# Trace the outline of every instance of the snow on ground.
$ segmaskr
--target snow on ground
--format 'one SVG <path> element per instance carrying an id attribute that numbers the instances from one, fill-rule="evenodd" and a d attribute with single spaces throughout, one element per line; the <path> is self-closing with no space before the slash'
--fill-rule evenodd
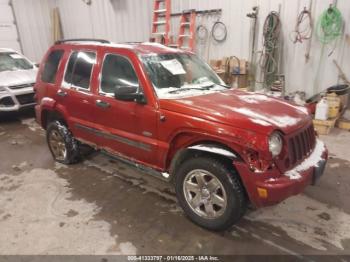
<path id="1" fill-rule="evenodd" d="M 72 200 L 67 181 L 57 176 L 54 171 L 46 169 L 34 169 L 30 171 L 25 171 L 17 175 L 0 174 L 0 226 L 1 230 L 0 239 L 0 255 L 56 254 L 136 254 L 136 249 L 130 242 L 118 243 L 118 235 L 110 235 L 110 226 L 107 222 L 94 220 L 94 216 L 99 210 L 97 206 L 84 200 Z"/>
<path id="2" fill-rule="evenodd" d="M 327 250 L 325 244 L 330 244 L 340 249 L 344 249 L 342 242 L 350 239 L 350 215 L 335 207 L 330 207 L 326 204 L 320 202 L 304 195 L 300 195 L 290 198 L 278 205 L 260 209 L 250 213 L 246 217 L 248 220 L 261 222 L 269 224 L 274 227 L 278 227 L 285 232 L 288 236 L 316 249 L 321 250 Z"/>
<path id="3" fill-rule="evenodd" d="M 27 119 L 22 119 L 21 122 L 22 124 L 27 126 L 30 130 L 34 132 L 38 132 L 42 134 L 43 133 L 43 129 L 41 128 L 34 118 L 29 118 Z"/>

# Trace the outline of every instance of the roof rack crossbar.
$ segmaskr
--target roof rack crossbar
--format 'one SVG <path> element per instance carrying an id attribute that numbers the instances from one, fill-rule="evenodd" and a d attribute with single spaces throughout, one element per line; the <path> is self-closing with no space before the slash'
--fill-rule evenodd
<path id="1" fill-rule="evenodd" d="M 108 44 L 106 43 L 111 43 L 110 41 L 102 39 L 94 39 L 82 38 L 78 38 L 76 39 L 64 39 L 56 41 L 55 44 L 60 44 L 68 42 L 96 42 L 103 43 Z"/>

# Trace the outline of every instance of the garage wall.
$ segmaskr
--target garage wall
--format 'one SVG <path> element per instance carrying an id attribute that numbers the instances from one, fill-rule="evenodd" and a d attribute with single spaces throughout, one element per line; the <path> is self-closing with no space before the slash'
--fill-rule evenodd
<path id="1" fill-rule="evenodd" d="M 0 47 L 6 48 L 10 48 L 21 52 L 21 48 L 19 38 L 15 21 L 14 13 L 9 1 L 7 0 L 0 0 Z"/>
<path id="2" fill-rule="evenodd" d="M 15 13 L 17 20 L 18 28 L 22 45 L 23 53 L 31 60 L 39 63 L 43 55 L 48 48 L 52 43 L 51 26 L 50 15 L 50 11 L 53 6 L 54 2 L 53 0 L 12 0 L 13 5 Z"/>
<path id="3" fill-rule="evenodd" d="M 283 27 L 283 55 L 281 63 L 281 73 L 286 73 L 286 83 L 287 91 L 305 90 L 309 96 L 338 82 L 338 73 L 332 61 L 336 59 L 346 73 L 350 76 L 350 54 L 349 45 L 345 40 L 345 35 L 338 43 L 334 53 L 328 58 L 331 47 L 323 47 L 314 36 L 312 40 L 311 58 L 309 62 L 305 63 L 304 55 L 306 46 L 302 44 L 295 45 L 290 40 L 290 34 L 293 30 L 296 22 L 297 15 L 304 7 L 309 5 L 309 0 L 215 0 L 172 0 L 172 12 L 179 12 L 185 9 L 210 9 L 223 8 L 223 13 L 221 19 L 227 26 L 229 34 L 226 42 L 222 44 L 210 44 L 209 52 L 207 46 L 198 45 L 198 52 L 204 59 L 235 55 L 242 58 L 249 59 L 250 53 L 250 19 L 245 16 L 255 4 L 260 7 L 259 18 L 259 27 L 258 50 L 261 50 L 261 34 L 264 21 L 269 11 L 278 11 L 281 4 L 281 15 Z M 13 0 L 18 21 L 20 34 L 23 44 L 23 52 L 32 59 L 38 60 L 51 43 L 50 26 L 50 17 L 49 13 L 50 7 L 55 6 L 59 8 L 65 38 L 88 37 L 109 39 L 115 42 L 140 41 L 145 41 L 149 39 L 152 16 L 153 0 L 93 0 L 91 5 L 86 4 L 87 0 Z M 328 7 L 332 0 L 313 0 L 313 14 L 316 18 Z M 350 21 L 350 0 L 338 0 L 338 6 L 344 17 L 346 26 Z M 197 23 L 204 23 L 209 29 L 217 18 L 212 16 L 204 19 L 199 18 Z M 178 23 L 175 19 L 173 23 L 175 28 Z M 345 32 L 349 34 L 350 30 L 346 27 Z"/>
<path id="4" fill-rule="evenodd" d="M 65 38 L 91 37 L 108 39 L 115 42 L 145 41 L 149 38 L 151 21 L 151 14 L 153 7 L 152 1 L 146 0 L 92 0 L 92 4 L 88 5 L 82 0 L 57 0 L 56 3 L 60 11 L 63 29 Z"/>
<path id="5" fill-rule="evenodd" d="M 297 15 L 305 6 L 309 6 L 309 0 L 247 0 L 243 1 L 237 0 L 172 0 L 172 12 L 179 12 L 186 9 L 194 8 L 198 10 L 223 8 L 223 13 L 221 19 L 227 26 L 229 34 L 226 42 L 222 44 L 210 44 L 209 51 L 207 46 L 197 45 L 198 52 L 204 59 L 235 55 L 249 60 L 250 52 L 250 34 L 251 20 L 245 16 L 251 12 L 251 8 L 256 5 L 260 7 L 259 18 L 259 29 L 258 50 L 260 50 L 262 41 L 261 34 L 264 20 L 270 11 L 278 11 L 281 4 L 281 14 L 283 26 L 283 56 L 281 62 L 281 73 L 287 72 L 286 77 L 286 83 L 287 91 L 305 90 L 309 96 L 338 82 L 337 70 L 331 60 L 336 59 L 345 72 L 350 72 L 350 56 L 349 45 L 345 42 L 345 37 L 338 42 L 334 53 L 328 58 L 328 54 L 332 48 L 328 47 L 323 48 L 314 36 L 312 40 L 311 60 L 306 64 L 304 57 L 306 45 L 302 44 L 295 45 L 290 40 L 290 34 L 294 29 Z M 149 37 L 153 5 L 151 0 L 92 0 L 91 6 L 87 5 L 81 0 L 57 0 L 56 3 L 60 9 L 65 37 L 87 37 L 106 38 L 116 42 L 137 41 L 147 41 Z M 313 0 L 313 15 L 317 17 L 329 6 L 331 0 Z M 338 7 L 342 12 L 347 25 L 350 21 L 350 2 L 346 0 L 338 0 Z M 203 18 L 199 18 L 197 22 L 206 25 L 209 29 L 217 18 L 214 16 Z M 178 21 L 174 19 L 173 24 L 176 32 Z"/>

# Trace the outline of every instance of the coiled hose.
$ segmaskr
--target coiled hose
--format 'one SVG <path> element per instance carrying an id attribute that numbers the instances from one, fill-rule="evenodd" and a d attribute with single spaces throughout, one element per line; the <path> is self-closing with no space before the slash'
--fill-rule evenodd
<path id="1" fill-rule="evenodd" d="M 269 87 L 275 79 L 275 75 L 278 71 L 277 52 L 281 27 L 281 23 L 279 15 L 277 12 L 270 12 L 265 21 L 263 28 L 263 50 L 259 52 L 261 53 L 259 64 L 263 74 L 263 82 L 259 83 L 264 83 L 265 87 Z"/>
<path id="2" fill-rule="evenodd" d="M 328 44 L 332 42 L 340 36 L 341 36 L 343 27 L 343 20 L 342 15 L 338 8 L 334 6 L 331 6 L 326 10 L 322 13 L 318 21 L 316 31 L 317 36 L 320 42 L 324 44 Z"/>

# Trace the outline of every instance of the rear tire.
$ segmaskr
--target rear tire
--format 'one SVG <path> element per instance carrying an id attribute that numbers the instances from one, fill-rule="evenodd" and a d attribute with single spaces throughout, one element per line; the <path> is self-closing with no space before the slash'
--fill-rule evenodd
<path id="1" fill-rule="evenodd" d="M 195 223 L 209 230 L 219 231 L 227 229 L 240 220 L 246 210 L 247 204 L 247 200 L 244 189 L 235 171 L 222 162 L 210 157 L 197 157 L 188 160 L 181 165 L 176 173 L 176 182 L 175 187 L 178 200 L 186 215 Z"/>
<path id="2" fill-rule="evenodd" d="M 46 133 L 47 138 L 47 142 L 51 153 L 55 161 L 67 165 L 77 163 L 81 159 L 80 154 L 78 142 L 73 136 L 69 130 L 66 125 L 65 125 L 59 121 L 53 121 L 48 125 Z"/>

